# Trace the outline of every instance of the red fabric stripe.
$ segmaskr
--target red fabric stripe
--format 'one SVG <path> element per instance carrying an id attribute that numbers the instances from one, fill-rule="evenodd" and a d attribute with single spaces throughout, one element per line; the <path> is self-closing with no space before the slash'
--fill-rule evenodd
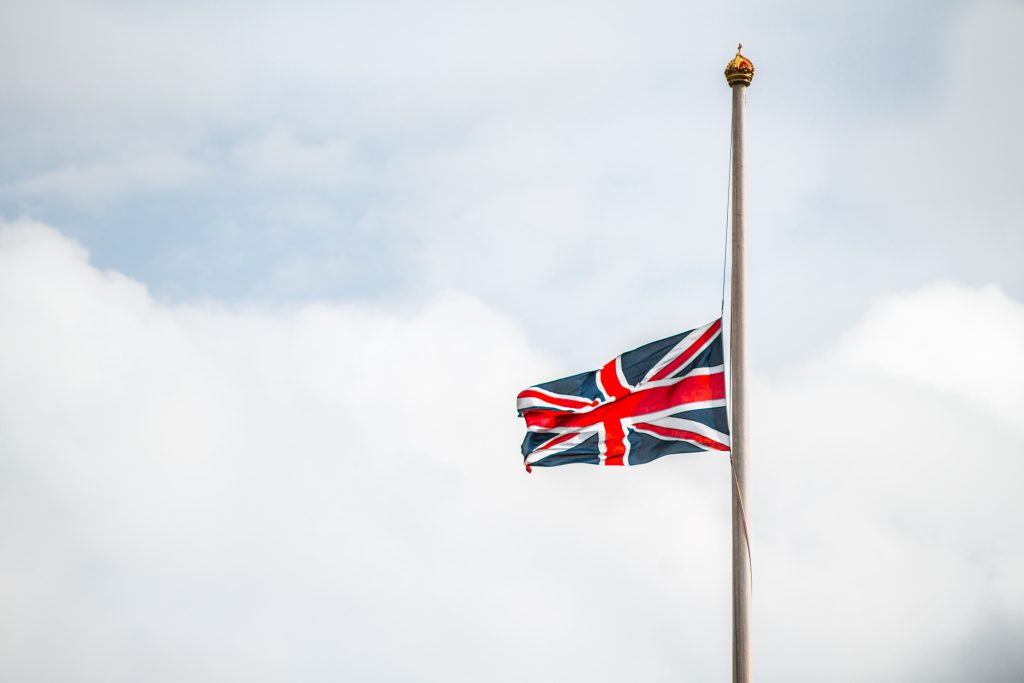
<path id="1" fill-rule="evenodd" d="M 657 372 L 650 380 L 653 381 L 666 378 L 689 361 L 704 344 L 718 332 L 721 328 L 722 320 L 718 319 L 689 347 L 667 365 Z"/>
<path id="2" fill-rule="evenodd" d="M 630 389 L 622 384 L 616 370 L 617 362 L 618 359 L 613 359 L 602 367 L 599 373 L 600 381 L 602 387 L 607 395 L 611 398 L 619 398 L 631 392 Z"/>
<path id="3" fill-rule="evenodd" d="M 523 414 L 528 426 L 542 429 L 584 427 L 632 416 L 644 415 L 696 402 L 725 398 L 724 373 L 719 372 L 709 375 L 697 375 L 680 380 L 669 385 L 637 390 L 619 399 L 599 404 L 592 409 L 579 412 L 560 412 L 538 409 L 525 410 Z"/>
<path id="4" fill-rule="evenodd" d="M 526 389 L 518 395 L 517 399 L 530 398 L 537 398 L 554 405 L 567 408 L 584 408 L 594 403 L 583 400 L 558 397 L 553 396 L 531 389 Z"/>
<path id="5" fill-rule="evenodd" d="M 626 435 L 624 430 L 620 421 L 616 420 L 610 420 L 605 423 L 605 466 L 623 466 L 623 457 L 626 451 L 624 439 Z"/>
<path id="6" fill-rule="evenodd" d="M 729 447 L 708 437 L 689 431 L 669 428 L 659 425 L 648 423 L 637 423 L 634 427 L 672 438 L 683 439 L 696 442 L 711 449 L 722 451 L 730 451 Z"/>
<path id="7" fill-rule="evenodd" d="M 533 453 L 549 449 L 557 445 L 574 437 L 578 433 L 568 432 L 546 442 L 534 450 Z"/>

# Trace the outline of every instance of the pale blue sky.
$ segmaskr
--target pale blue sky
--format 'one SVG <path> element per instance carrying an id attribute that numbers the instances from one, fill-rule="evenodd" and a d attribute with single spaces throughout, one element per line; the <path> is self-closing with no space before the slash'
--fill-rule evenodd
<path id="1" fill-rule="evenodd" d="M 137 277 L 165 300 L 298 301 L 312 298 L 405 301 L 450 288 L 472 293 L 519 318 L 531 330 L 550 329 L 556 319 L 535 302 L 553 288 L 575 296 L 573 323 L 591 326 L 604 314 L 593 298 L 654 313 L 672 307 L 689 323 L 708 317 L 715 305 L 724 207 L 729 98 L 719 70 L 738 36 L 761 69 L 750 95 L 751 228 L 755 335 L 777 321 L 812 311 L 821 326 L 807 336 L 815 348 L 832 340 L 878 293 L 947 276 L 974 283 L 996 281 L 1019 295 L 1024 287 L 1012 253 L 1024 245 L 1008 225 L 1021 172 L 1020 99 L 1007 91 L 998 65 L 1011 51 L 1012 32 L 1000 17 L 1017 15 L 1013 5 L 974 3 L 741 3 L 720 8 L 652 3 L 507 7 L 466 4 L 217 5 L 13 4 L 5 28 L 0 213 L 43 220 L 86 244 L 97 264 Z M 557 339 L 539 341 L 564 354 L 579 346 Z M 979 234 L 1010 242 L 993 255 Z M 952 188 L 929 187 L 937 165 Z M 764 339 L 774 357 L 790 348 Z M 679 326 L 664 315 L 665 332 Z"/>

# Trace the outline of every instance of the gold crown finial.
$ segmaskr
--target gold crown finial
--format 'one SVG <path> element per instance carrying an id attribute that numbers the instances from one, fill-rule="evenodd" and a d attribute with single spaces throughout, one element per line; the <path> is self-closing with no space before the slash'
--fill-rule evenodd
<path id="1" fill-rule="evenodd" d="M 753 63 L 741 53 L 743 43 L 739 43 L 737 49 L 737 54 L 728 64 L 724 72 L 729 85 L 734 86 L 738 85 L 747 86 L 751 84 L 755 69 Z"/>

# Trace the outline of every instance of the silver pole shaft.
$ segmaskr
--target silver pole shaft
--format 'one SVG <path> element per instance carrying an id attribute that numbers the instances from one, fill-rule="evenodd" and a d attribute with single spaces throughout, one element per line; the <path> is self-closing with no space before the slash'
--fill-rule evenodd
<path id="1" fill-rule="evenodd" d="M 730 310 L 731 432 L 733 480 L 730 486 L 732 494 L 733 637 L 733 683 L 751 683 L 750 633 L 751 571 L 746 534 L 749 522 L 747 475 L 747 405 L 746 388 L 747 366 L 746 303 L 746 270 L 744 225 L 745 219 L 745 177 L 744 154 L 746 84 L 733 84 L 732 89 L 732 171 L 731 295 Z"/>

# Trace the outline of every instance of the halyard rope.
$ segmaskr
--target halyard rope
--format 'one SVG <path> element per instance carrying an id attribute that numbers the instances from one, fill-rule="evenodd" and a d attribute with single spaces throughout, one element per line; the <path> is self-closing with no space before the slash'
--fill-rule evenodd
<path id="1" fill-rule="evenodd" d="M 728 255 L 730 231 L 731 191 L 733 149 L 731 135 L 730 136 L 730 145 L 728 171 L 727 186 L 727 195 L 725 225 L 725 233 L 723 241 L 723 258 L 721 296 L 721 314 L 724 318 L 724 309 L 726 286 L 726 279 L 728 260 Z"/>

